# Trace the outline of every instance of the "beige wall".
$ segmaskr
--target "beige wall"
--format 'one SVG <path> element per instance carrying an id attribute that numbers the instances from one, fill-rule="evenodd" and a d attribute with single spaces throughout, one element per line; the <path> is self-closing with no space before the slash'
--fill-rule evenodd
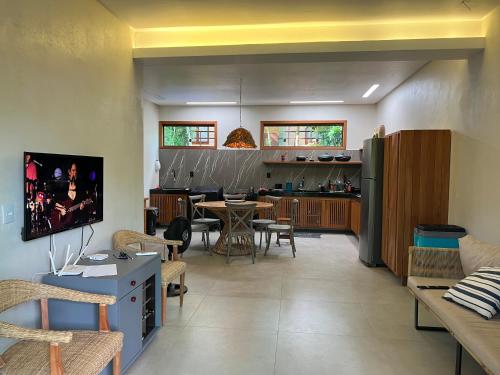
<path id="1" fill-rule="evenodd" d="M 449 222 L 465 226 L 469 232 L 483 240 L 500 243 L 500 196 L 498 192 L 500 185 L 500 168 L 498 162 L 500 149 L 500 6 L 484 21 L 487 35 L 485 51 L 470 58 L 466 61 L 437 61 L 429 63 L 410 79 L 390 94 L 378 104 L 378 122 L 385 124 L 389 132 L 401 129 L 416 129 L 449 128 L 453 130 Z"/>
<path id="2" fill-rule="evenodd" d="M 159 120 L 159 107 L 155 104 L 147 100 L 143 99 L 142 103 L 144 136 L 143 141 L 144 163 L 143 170 L 144 168 L 144 197 L 149 197 L 149 190 L 158 186 L 159 184 L 159 173 L 154 170 L 154 161 L 159 158 L 158 152 L 159 138 L 158 140 L 159 132 L 158 126 Z"/>
<path id="3" fill-rule="evenodd" d="M 48 237 L 23 243 L 20 236 L 23 219 L 23 150 L 43 152 L 104 156 L 104 221 L 95 225 L 95 236 L 89 251 L 109 249 L 112 232 L 120 228 L 142 229 L 142 122 L 138 97 L 138 77 L 133 66 L 130 33 L 129 27 L 120 22 L 96 1 L 82 0 L 7 1 L 0 0 L 0 200 L 0 204 L 13 203 L 15 207 L 15 223 L 0 225 L 0 279 L 14 278 L 31 279 L 35 273 L 48 271 Z M 2 315 L 2 320 L 9 318 L 17 323 L 35 324 L 38 311 L 33 303 Z M 55 236 L 59 250 L 69 243 L 74 250 L 80 248 L 80 229 L 75 229 Z M 5 343 L 0 340 L 0 352 Z"/>
<path id="4" fill-rule="evenodd" d="M 251 132 L 259 148 L 260 142 L 260 121 L 303 120 L 347 120 L 347 149 L 358 149 L 362 147 L 363 140 L 370 137 L 376 124 L 376 105 L 316 105 L 314 106 L 244 106 L 242 112 L 243 126 Z M 178 106 L 161 106 L 159 112 L 160 120 L 182 121 L 201 120 L 213 120 L 218 121 L 218 148 L 222 148 L 229 132 L 239 126 L 239 106 L 228 106 L 222 107 L 218 106 L 208 107 Z"/>

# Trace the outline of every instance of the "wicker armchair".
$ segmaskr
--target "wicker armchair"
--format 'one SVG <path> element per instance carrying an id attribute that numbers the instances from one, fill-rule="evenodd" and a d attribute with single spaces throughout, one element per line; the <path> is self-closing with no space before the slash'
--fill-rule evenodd
<path id="1" fill-rule="evenodd" d="M 167 289 L 168 285 L 178 277 L 180 278 L 180 306 L 182 307 L 183 303 L 186 263 L 178 261 L 178 246 L 182 245 L 183 241 L 168 240 L 148 235 L 138 232 L 127 230 L 120 230 L 114 233 L 112 241 L 114 250 L 121 250 L 137 252 L 138 249 L 130 245 L 139 244 L 141 252 L 146 250 L 146 244 L 157 244 L 163 246 L 163 257 L 166 261 L 162 263 L 161 268 L 162 310 L 162 326 L 165 322 L 166 318 Z M 173 246 L 173 260 L 168 262 L 165 249 L 167 245 Z"/>
<path id="2" fill-rule="evenodd" d="M 42 329 L 29 329 L 0 321 L 0 337 L 20 340 L 5 351 L 0 357 L 0 373 L 7 375 L 36 375 L 40 374 L 61 375 L 66 374 L 91 375 L 97 375 L 106 367 L 109 362 L 113 360 L 113 375 L 119 375 L 121 370 L 121 352 L 123 344 L 123 334 L 119 332 L 111 332 L 108 324 L 107 306 L 116 302 L 115 296 L 111 296 L 87 293 L 43 284 L 39 284 L 21 280 L 5 280 L 0 282 L 0 313 L 22 303 L 34 300 L 40 300 Z M 56 299 L 99 304 L 99 331 L 54 331 L 49 329 L 48 299 Z"/>

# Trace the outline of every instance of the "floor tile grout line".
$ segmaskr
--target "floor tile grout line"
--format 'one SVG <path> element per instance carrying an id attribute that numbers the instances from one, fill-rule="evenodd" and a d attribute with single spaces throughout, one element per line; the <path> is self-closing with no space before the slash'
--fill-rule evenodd
<path id="1" fill-rule="evenodd" d="M 277 373 L 277 354 L 278 350 L 279 334 L 279 327 L 278 325 L 278 329 L 276 333 L 276 343 L 275 347 L 274 362 L 273 374 L 276 375 Z"/>
<path id="2" fill-rule="evenodd" d="M 397 289 L 392 289 L 393 285 L 389 276 L 382 275 L 378 272 L 371 272 L 373 276 L 362 278 L 364 279 L 351 287 L 357 289 L 357 288 L 366 287 L 365 283 L 382 283 L 384 292 L 377 296 L 377 301 L 351 301 L 340 299 L 330 299 L 330 297 L 315 299 L 317 298 L 310 299 L 309 293 L 302 293 L 306 298 L 295 297 L 295 293 L 290 294 L 289 291 L 293 288 L 297 287 L 297 281 L 301 282 L 316 281 L 322 283 L 331 281 L 346 280 L 343 275 L 348 266 L 333 268 L 341 271 L 337 277 L 332 278 L 327 275 L 322 275 L 322 269 L 319 265 L 317 270 L 313 267 L 316 263 L 312 261 L 301 266 L 311 270 L 308 275 L 298 274 L 296 269 L 296 262 L 290 263 L 283 257 L 277 257 L 270 262 L 266 262 L 266 264 L 255 273 L 261 273 L 261 270 L 269 270 L 268 263 L 271 265 L 275 264 L 279 266 L 279 273 L 277 271 L 274 275 L 279 277 L 282 281 L 280 291 L 276 290 L 273 291 L 273 297 L 236 295 L 227 296 L 214 294 L 221 285 L 215 284 L 204 290 L 204 293 L 195 293 L 199 295 L 199 304 L 195 305 L 192 315 L 186 318 L 186 324 L 177 327 L 180 329 L 176 332 L 186 336 L 191 328 L 198 329 L 214 329 L 214 335 L 219 335 L 218 330 L 229 331 L 233 331 L 262 332 L 268 340 L 275 339 L 275 347 L 273 372 L 275 375 L 286 370 L 287 362 L 284 357 L 290 354 L 288 351 L 288 340 L 296 337 L 300 340 L 300 336 L 304 335 L 304 340 L 314 343 L 317 340 L 323 340 L 319 336 L 333 336 L 338 338 L 328 339 L 323 339 L 327 342 L 335 342 L 345 340 L 349 337 L 354 338 L 353 343 L 362 342 L 366 338 L 365 333 L 371 331 L 378 320 L 370 320 L 367 315 L 369 311 L 367 306 L 380 305 L 379 315 L 385 311 L 384 306 L 390 306 L 394 304 L 400 304 L 402 309 L 406 312 L 407 298 L 400 293 L 395 294 L 393 299 L 392 292 L 397 293 Z M 203 324 L 199 326 L 193 326 L 194 316 L 202 314 L 204 311 L 200 308 L 201 304 L 206 304 L 213 298 L 227 298 L 228 300 L 241 298 L 249 301 L 254 298 L 263 299 L 271 299 L 280 300 L 279 310 L 276 302 L 274 306 L 273 320 L 276 317 L 275 313 L 278 309 L 278 317 L 277 315 L 278 326 L 274 329 L 244 329 L 236 327 L 211 327 Z M 324 325 L 318 325 L 319 330 L 311 332 L 307 330 L 308 325 L 298 325 L 298 329 L 286 329 L 285 325 L 289 314 L 288 309 L 288 304 L 294 301 L 300 301 L 314 305 L 319 304 L 328 303 L 339 304 L 360 305 L 361 315 L 362 319 L 368 323 L 366 329 L 357 334 L 356 331 L 352 332 L 323 332 Z M 211 279 L 223 279 L 228 275 L 234 274 L 237 279 L 240 275 L 240 271 L 245 268 L 239 266 L 229 269 L 221 271 L 219 268 L 220 263 L 218 259 L 209 259 L 201 252 L 195 251 L 195 256 L 191 259 L 187 256 L 185 260 L 193 260 L 196 267 L 194 269 L 192 274 L 203 276 L 207 276 L 205 270 L 210 270 L 208 277 Z M 392 333 L 387 337 L 372 335 L 375 343 L 387 342 L 394 346 L 398 346 L 400 342 L 408 349 L 424 347 L 430 343 L 444 348 L 448 352 L 449 339 L 441 343 L 441 339 L 426 337 L 424 341 L 406 335 L 406 331 L 399 332 L 397 329 L 394 333 L 395 337 L 392 337 Z M 268 359 L 266 367 L 270 373 L 271 368 L 272 354 L 272 342 L 268 342 L 271 346 L 267 346 L 266 355 Z M 348 279 L 354 276 L 358 278 L 358 272 L 362 277 L 364 274 L 359 273 L 358 265 L 347 259 L 350 267 L 355 271 Z M 323 290 L 315 291 L 318 296 L 329 296 L 329 288 Z M 341 249 L 341 254 L 345 254 L 348 249 L 355 253 L 355 249 L 350 249 L 346 247 Z M 400 368 L 391 366 L 388 372 L 392 373 L 390 370 L 396 371 Z M 280 350 L 280 367 L 277 362 L 278 350 Z M 284 326 L 280 326 L 281 320 L 281 316 L 283 316 L 284 322 Z M 340 261 L 347 260 L 343 257 L 337 259 Z M 306 247 L 306 241 L 303 241 L 303 246 Z M 312 337 L 308 338 L 305 336 L 316 336 L 317 338 Z M 293 267 L 289 268 L 288 264 L 292 264 Z M 265 271 L 261 275 L 268 275 Z M 278 347 L 280 339 L 282 345 Z M 292 319 L 297 316 L 290 315 Z M 169 345 L 176 345 L 174 342 Z M 252 282 L 252 280 L 246 280 L 245 281 Z M 236 287 L 236 291 L 241 290 Z M 238 332 L 233 335 L 238 336 Z M 247 327 L 252 325 L 245 324 Z M 227 350 L 233 350 L 231 347 Z M 270 272 L 273 272 L 271 267 Z M 271 259 L 264 259 L 268 261 Z"/>
<path id="3" fill-rule="evenodd" d="M 193 313 L 192 314 L 190 318 L 189 318 L 184 326 L 185 327 L 187 327 L 199 309 L 202 304 L 208 296 L 208 294 L 205 294 Z"/>
<path id="4" fill-rule="evenodd" d="M 284 275 L 281 275 L 281 293 L 280 304 L 280 308 L 278 316 L 278 320 L 276 336 L 276 341 L 274 359 L 274 365 L 273 374 L 276 375 L 277 367 L 277 360 L 278 344 L 279 340 L 280 324 L 281 317 L 282 305 L 283 299 Z"/>

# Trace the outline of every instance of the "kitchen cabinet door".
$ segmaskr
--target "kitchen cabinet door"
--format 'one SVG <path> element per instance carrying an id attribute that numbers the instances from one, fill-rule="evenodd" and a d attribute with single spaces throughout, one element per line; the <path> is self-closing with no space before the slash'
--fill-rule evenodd
<path id="1" fill-rule="evenodd" d="M 345 230 L 350 228 L 350 199 L 322 199 L 322 218 L 321 227 L 331 229 Z"/>
<path id="2" fill-rule="evenodd" d="M 360 202 L 357 200 L 353 199 L 350 203 L 350 227 L 356 236 L 359 236 L 360 226 Z"/>
<path id="3" fill-rule="evenodd" d="M 180 214 L 178 207 L 178 199 L 181 198 L 185 200 L 187 199 L 187 195 L 175 194 L 150 194 L 150 207 L 157 207 L 159 211 L 158 224 L 163 225 L 167 225 L 176 217 Z"/>
<path id="4" fill-rule="evenodd" d="M 123 359 L 122 368 L 126 368 L 133 359 L 139 354 L 142 349 L 142 286 L 136 288 L 121 299 L 118 303 L 118 307 L 120 312 L 119 317 L 119 330 L 124 333 L 124 339 L 122 351 L 122 357 Z"/>
<path id="5" fill-rule="evenodd" d="M 322 203 L 320 199 L 316 198 L 303 198 L 299 201 L 298 216 L 298 222 L 297 226 L 304 228 L 317 228 L 321 226 L 321 221 Z"/>

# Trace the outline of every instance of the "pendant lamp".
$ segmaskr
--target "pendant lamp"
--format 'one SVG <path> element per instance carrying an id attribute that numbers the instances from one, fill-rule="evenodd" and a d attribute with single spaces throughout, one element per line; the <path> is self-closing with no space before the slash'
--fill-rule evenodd
<path id="1" fill-rule="evenodd" d="M 246 129 L 242 127 L 242 79 L 240 78 L 240 123 L 240 127 L 235 129 L 230 132 L 223 146 L 230 148 L 255 148 L 257 147 L 253 138 L 250 132 Z"/>

